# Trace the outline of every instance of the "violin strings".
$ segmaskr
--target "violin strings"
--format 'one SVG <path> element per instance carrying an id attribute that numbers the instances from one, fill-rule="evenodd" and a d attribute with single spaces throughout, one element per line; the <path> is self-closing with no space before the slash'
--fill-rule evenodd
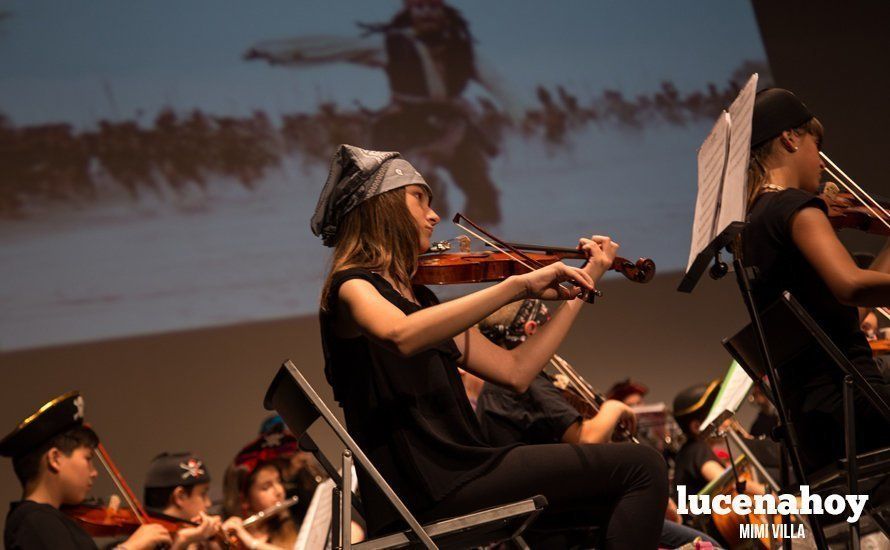
<path id="1" fill-rule="evenodd" d="M 512 254 L 478 234 L 462 225 L 458 222 L 454 222 L 457 226 L 493 248 L 506 255 L 531 271 L 534 271 L 535 269 L 518 257 Z"/>
<path id="2" fill-rule="evenodd" d="M 872 197 L 864 190 L 825 154 L 820 152 L 820 156 L 831 168 L 826 167 L 826 171 L 835 178 L 874 216 L 878 219 L 890 230 L 890 222 L 886 219 L 890 217 L 890 213 L 876 200 Z M 872 204 L 876 208 L 882 212 L 884 216 L 880 216 L 868 203 L 862 196 L 866 197 Z M 854 187 L 858 192 L 854 191 Z"/>

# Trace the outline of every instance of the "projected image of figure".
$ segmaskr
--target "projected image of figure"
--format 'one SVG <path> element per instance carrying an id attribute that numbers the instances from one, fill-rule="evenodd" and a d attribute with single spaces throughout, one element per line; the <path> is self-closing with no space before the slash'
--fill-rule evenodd
<path id="1" fill-rule="evenodd" d="M 445 173 L 464 194 L 466 202 L 463 212 L 470 218 L 484 223 L 499 222 L 501 218 L 498 190 L 490 175 L 489 159 L 498 154 L 497 137 L 480 123 L 482 115 L 462 96 L 473 80 L 481 85 L 511 117 L 516 112 L 513 103 L 491 68 L 480 68 L 468 22 L 459 11 L 440 0 L 405 0 L 403 8 L 388 22 L 380 24 L 358 23 L 365 32 L 362 38 L 310 37 L 256 44 L 245 55 L 245 59 L 263 59 L 273 64 L 301 64 L 342 61 L 384 69 L 390 89 L 390 104 L 377 111 L 365 111 L 370 117 L 368 140 L 375 149 L 398 151 L 416 160 L 436 195 L 439 211 L 452 212 L 446 197 Z"/>

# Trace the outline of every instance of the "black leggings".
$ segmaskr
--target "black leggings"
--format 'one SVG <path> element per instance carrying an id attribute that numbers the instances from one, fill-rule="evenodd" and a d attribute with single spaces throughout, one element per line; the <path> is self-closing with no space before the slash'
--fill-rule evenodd
<path id="1" fill-rule="evenodd" d="M 621 444 L 587 445 L 558 444 L 523 446 L 510 450 L 494 469 L 457 490 L 422 516 L 424 520 L 455 516 L 484 508 L 528 498 L 539 494 L 547 497 L 548 505 L 533 526 L 598 526 L 604 529 L 601 540 L 604 548 L 631 548 L 643 550 L 657 548 L 663 524 L 668 494 L 668 479 L 665 461 L 654 449 L 641 445 L 627 443 Z"/>

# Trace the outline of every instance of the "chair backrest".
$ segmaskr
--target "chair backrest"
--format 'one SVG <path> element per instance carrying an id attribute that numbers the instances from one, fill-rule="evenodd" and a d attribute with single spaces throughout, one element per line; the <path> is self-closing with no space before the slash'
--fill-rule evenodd
<path id="1" fill-rule="evenodd" d="M 430 548 L 435 547 L 419 523 L 342 425 L 291 360 L 287 360 L 280 368 L 267 391 L 263 404 L 267 410 L 276 410 L 293 433 L 303 433 L 321 416 L 351 453 L 357 463 L 374 482 L 393 507 L 406 522 L 426 547 Z"/>
<path id="2" fill-rule="evenodd" d="M 843 353 L 795 298 L 788 292 L 784 292 L 780 298 L 761 312 L 761 318 L 766 336 L 766 343 L 771 360 L 776 368 L 789 362 L 806 351 L 821 350 L 825 357 L 835 363 L 844 374 L 852 376 L 855 386 L 890 423 L 890 406 L 865 379 L 861 372 Z M 753 327 L 749 324 L 731 338 L 724 339 L 723 345 L 755 381 L 763 381 L 766 370 L 761 358 Z"/>

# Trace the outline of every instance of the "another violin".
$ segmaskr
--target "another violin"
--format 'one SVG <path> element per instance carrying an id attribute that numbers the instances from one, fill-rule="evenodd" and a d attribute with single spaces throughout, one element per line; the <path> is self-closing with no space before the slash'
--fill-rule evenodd
<path id="1" fill-rule="evenodd" d="M 598 392 L 561 356 L 554 354 L 550 359 L 550 363 L 556 370 L 558 374 L 553 379 L 554 384 L 562 390 L 564 398 L 586 419 L 594 417 L 598 412 L 607 399 L 604 395 Z M 613 441 L 629 441 L 639 444 L 639 440 L 624 424 L 620 423 L 614 429 Z"/>
<path id="2" fill-rule="evenodd" d="M 837 229 L 850 228 L 873 234 L 888 236 L 890 232 L 890 203 L 878 200 L 871 196 L 862 188 L 825 154 L 820 152 L 820 157 L 824 164 L 824 170 L 839 183 L 827 182 L 821 196 L 828 206 L 828 216 L 832 226 Z M 839 184 L 844 188 L 845 192 L 840 192 Z"/>
<path id="3" fill-rule="evenodd" d="M 838 230 L 843 229 L 852 229 L 876 235 L 890 236 L 890 218 L 886 214 L 886 210 L 880 210 L 873 206 L 867 206 L 859 202 L 852 193 L 835 193 L 827 192 L 820 196 L 828 207 L 828 218 L 834 228 Z M 885 208 L 890 208 L 890 203 L 878 202 Z"/>
<path id="4" fill-rule="evenodd" d="M 143 524 L 160 524 L 173 535 L 183 528 L 195 526 L 195 523 L 160 514 L 147 512 L 117 468 L 101 441 L 96 448 L 96 456 L 112 480 L 128 507 L 127 509 L 119 509 L 115 506 L 109 507 L 86 505 L 68 506 L 61 509 L 81 525 L 88 534 L 95 537 L 112 537 L 132 535 Z M 224 548 L 230 548 L 230 543 L 220 531 L 214 539 Z"/>
<path id="5" fill-rule="evenodd" d="M 92 537 L 122 537 L 132 535 L 143 523 L 131 509 L 121 509 L 111 506 L 104 506 L 100 504 L 83 504 L 62 507 L 61 511 L 73 519 Z M 186 527 L 195 527 L 196 523 L 153 512 L 146 512 L 146 519 L 151 523 L 161 524 L 171 533 L 175 533 Z"/>

